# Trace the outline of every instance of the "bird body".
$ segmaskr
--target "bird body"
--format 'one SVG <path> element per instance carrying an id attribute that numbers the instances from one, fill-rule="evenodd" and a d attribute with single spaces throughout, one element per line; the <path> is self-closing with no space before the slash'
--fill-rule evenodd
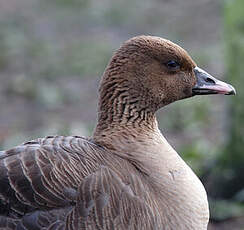
<path id="1" fill-rule="evenodd" d="M 181 226 L 181 229 L 194 229 L 194 224 L 200 226 L 202 219 L 206 220 L 201 229 L 205 229 L 208 218 L 208 210 L 206 193 L 200 181 L 191 170 L 160 134 L 160 139 L 151 143 L 144 143 L 144 148 L 140 147 L 142 142 L 135 142 L 131 149 L 127 148 L 127 155 L 111 152 L 83 137 L 49 137 L 28 142 L 22 145 L 7 151 L 4 158 L 1 162 L 1 178 L 9 178 L 9 184 L 1 180 L 0 194 L 7 208 L 1 210 L 1 215 L 6 215 L 14 219 L 22 217 L 21 221 L 14 221 L 24 229 L 33 229 L 32 225 L 38 225 L 44 227 L 47 223 L 41 223 L 43 216 L 49 219 L 53 215 L 57 216 L 58 211 L 58 219 L 53 218 L 55 224 L 61 228 L 73 229 L 68 226 L 73 225 L 75 229 L 113 229 L 115 218 L 124 217 L 119 209 L 123 208 L 127 213 L 130 208 L 130 202 L 134 202 L 135 207 L 125 224 L 122 219 L 117 223 L 120 229 L 162 229 L 166 225 L 170 225 L 167 219 L 163 220 L 163 216 L 172 216 L 176 213 L 181 213 L 172 224 L 171 229 Z M 88 221 L 90 209 L 100 213 L 102 221 L 99 226 L 96 219 Z M 115 205 L 108 205 L 112 187 L 115 201 Z M 137 216 L 137 210 L 139 203 L 146 213 Z M 199 217 L 200 223 L 192 223 L 192 213 Z M 75 214 L 87 220 L 83 223 L 76 222 Z M 123 192 L 133 200 L 120 201 Z M 112 185 L 117 179 L 119 184 L 113 188 Z M 114 216 L 106 216 L 114 211 Z M 97 199 L 101 199 L 96 203 L 91 202 Z M 147 150 L 148 156 L 142 155 Z M 102 181 L 103 173 L 106 181 Z M 137 226 L 141 220 L 141 228 Z M 83 202 L 78 202 L 79 197 Z M 189 223 L 184 221 L 190 219 Z M 122 153 L 126 150 L 121 149 Z M 149 171 L 150 167 L 154 170 Z"/>
<path id="2" fill-rule="evenodd" d="M 209 217 L 209 212 L 206 192 L 201 182 L 189 167 L 169 144 L 159 130 L 155 114 L 158 109 L 174 101 L 200 94 L 220 93 L 229 94 L 235 93 L 233 87 L 221 82 L 202 72 L 182 48 L 167 40 L 161 38 L 149 36 L 140 36 L 131 39 L 123 44 L 119 50 L 115 53 L 104 73 L 100 86 L 100 95 L 98 109 L 98 121 L 92 139 L 76 136 L 65 137 L 61 136 L 42 138 L 28 142 L 6 151 L 0 153 L 0 229 L 68 229 L 108 230 L 113 229 L 201 230 L 206 230 Z"/>

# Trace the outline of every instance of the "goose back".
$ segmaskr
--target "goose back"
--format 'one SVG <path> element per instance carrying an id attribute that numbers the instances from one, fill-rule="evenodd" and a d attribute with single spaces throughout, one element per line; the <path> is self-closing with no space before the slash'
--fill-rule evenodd
<path id="1" fill-rule="evenodd" d="M 48 137 L 27 142 L 12 149 L 6 151 L 1 154 L 0 161 L 0 197 L 1 201 L 0 206 L 0 228 L 18 229 L 139 229 L 157 229 L 161 229 L 161 224 L 158 217 L 159 215 L 152 211 L 149 205 L 148 195 L 146 195 L 148 189 L 142 183 L 136 168 L 128 162 L 89 140 L 82 137 L 60 137 Z M 131 174 L 124 176 L 122 168 L 130 170 Z M 139 211 L 140 215 L 136 215 Z"/>

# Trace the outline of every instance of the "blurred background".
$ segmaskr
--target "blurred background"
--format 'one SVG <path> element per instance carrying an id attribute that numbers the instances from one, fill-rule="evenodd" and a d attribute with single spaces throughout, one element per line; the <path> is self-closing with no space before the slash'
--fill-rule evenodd
<path id="1" fill-rule="evenodd" d="M 244 105 L 244 1 L 240 0 L 150 0 L 98 0 L 0 0 L 0 149 L 6 149 L 30 139 L 50 135 L 91 135 L 96 123 L 96 114 L 99 80 L 111 56 L 122 42 L 134 36 L 143 34 L 160 36 L 172 40 L 186 49 L 198 64 L 214 76 L 233 84 L 237 91 L 237 96 L 208 96 L 196 97 L 169 105 L 157 113 L 162 132 L 168 140 L 191 166 L 203 182 L 208 192 L 211 211 L 211 223 L 208 229 L 237 230 L 244 229 Z"/>

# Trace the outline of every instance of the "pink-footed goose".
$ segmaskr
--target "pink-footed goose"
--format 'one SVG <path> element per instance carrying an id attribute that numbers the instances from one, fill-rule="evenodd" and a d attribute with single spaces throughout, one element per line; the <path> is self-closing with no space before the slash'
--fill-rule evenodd
<path id="1" fill-rule="evenodd" d="M 168 230 L 206 230 L 209 217 L 208 201 L 204 187 L 198 178 L 165 139 L 158 128 L 155 112 L 162 107 L 177 100 L 203 94 L 235 94 L 234 87 L 216 79 L 198 67 L 184 49 L 169 41 L 158 37 L 148 36 L 140 36 L 131 39 L 124 43 L 112 57 L 103 75 L 100 86 L 100 93 L 98 113 L 98 121 L 92 139 L 76 136 L 59 136 L 36 139 L 0 153 L 0 229 L 34 229 L 59 229 L 76 230 L 80 229 L 95 230 L 111 229 Z"/>

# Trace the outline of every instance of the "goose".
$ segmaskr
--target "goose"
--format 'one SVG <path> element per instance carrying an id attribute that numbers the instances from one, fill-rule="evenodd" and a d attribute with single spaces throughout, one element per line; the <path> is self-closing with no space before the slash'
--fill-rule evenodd
<path id="1" fill-rule="evenodd" d="M 57 229 L 76 230 L 80 229 L 91 230 L 123 230 L 127 229 L 134 230 L 206 230 L 209 218 L 209 210 L 206 192 L 201 182 L 191 169 L 167 141 L 159 130 L 155 114 L 157 110 L 175 101 L 197 95 L 218 94 L 231 95 L 235 94 L 235 89 L 230 85 L 214 78 L 196 65 L 192 59 L 184 49 L 170 41 L 159 37 L 142 35 L 132 38 L 122 44 L 112 57 L 102 77 L 99 90 L 98 121 L 92 137 L 88 138 L 77 136 L 50 136 L 29 141 L 8 150 L 0 151 L 0 229 L 31 230 L 39 229 L 52 230 Z"/>

